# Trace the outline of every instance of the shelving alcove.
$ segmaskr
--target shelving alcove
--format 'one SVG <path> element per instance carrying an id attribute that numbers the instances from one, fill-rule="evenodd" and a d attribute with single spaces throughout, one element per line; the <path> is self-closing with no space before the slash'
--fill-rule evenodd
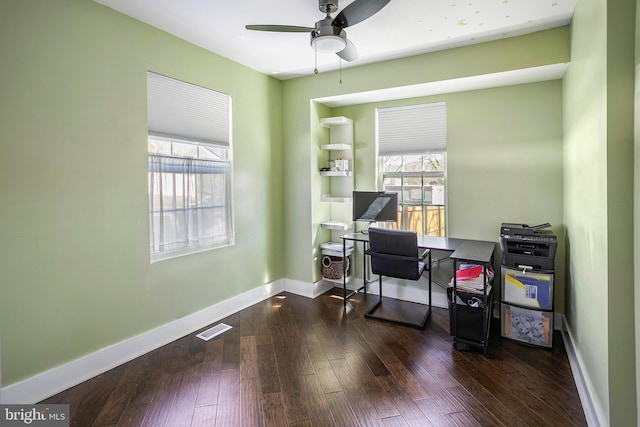
<path id="1" fill-rule="evenodd" d="M 343 257 L 347 260 L 346 266 L 347 282 L 352 279 L 353 264 L 352 260 L 353 246 L 348 246 L 345 254 L 339 237 L 353 228 L 352 213 L 352 196 L 354 185 L 353 166 L 354 162 L 353 141 L 353 120 L 342 116 L 322 118 L 319 124 L 329 129 L 329 142 L 320 146 L 321 150 L 326 151 L 329 156 L 326 164 L 319 165 L 320 174 L 323 178 L 322 187 L 321 202 L 329 204 L 329 217 L 320 223 L 323 228 L 330 230 L 331 240 L 320 245 L 322 256 L 322 280 L 343 284 Z"/>

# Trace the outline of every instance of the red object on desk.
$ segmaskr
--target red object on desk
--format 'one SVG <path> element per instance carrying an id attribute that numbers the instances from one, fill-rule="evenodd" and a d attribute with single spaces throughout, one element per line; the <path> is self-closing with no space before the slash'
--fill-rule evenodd
<path id="1" fill-rule="evenodd" d="M 479 276 L 483 273 L 483 267 L 480 265 L 472 267 L 458 270 L 456 273 L 456 276 L 457 280 L 473 279 Z"/>

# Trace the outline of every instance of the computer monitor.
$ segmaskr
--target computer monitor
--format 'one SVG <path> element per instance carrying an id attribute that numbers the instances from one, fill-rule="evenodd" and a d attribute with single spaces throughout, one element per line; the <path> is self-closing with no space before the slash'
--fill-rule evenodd
<path id="1" fill-rule="evenodd" d="M 397 222 L 398 218 L 398 194 L 394 192 L 354 191 L 353 194 L 353 221 L 374 222 Z"/>

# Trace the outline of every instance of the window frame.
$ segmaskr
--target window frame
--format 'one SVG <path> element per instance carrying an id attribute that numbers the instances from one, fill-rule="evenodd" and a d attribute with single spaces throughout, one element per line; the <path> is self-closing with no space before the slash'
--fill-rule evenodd
<path id="1" fill-rule="evenodd" d="M 438 207 L 437 218 L 445 224 L 436 228 L 435 235 L 446 237 L 448 233 L 448 195 L 447 172 L 446 119 L 446 102 L 433 102 L 376 109 L 376 152 L 377 162 L 376 185 L 382 191 L 398 191 L 399 222 L 386 224 L 388 228 L 415 230 L 419 234 L 430 235 L 429 224 L 431 217 L 428 211 L 434 206 Z M 442 180 L 443 191 L 441 204 L 433 204 L 433 197 L 429 203 L 425 198 L 425 182 L 429 179 Z M 408 185 L 415 185 L 405 183 L 407 178 L 419 178 L 421 202 L 417 203 L 404 200 Z M 420 207 L 421 231 L 407 225 L 409 214 L 406 207 Z M 442 170 L 428 170 L 426 156 L 442 155 Z M 405 170 L 407 157 L 421 156 L 421 170 Z M 385 171 L 385 159 L 399 158 L 399 170 Z M 399 185 L 384 185 L 390 179 L 399 179 Z"/>
<path id="2" fill-rule="evenodd" d="M 147 71 L 147 95 L 148 117 L 147 152 L 148 166 L 147 181 L 148 189 L 149 251 L 151 263 L 235 245 L 235 223 L 233 190 L 232 99 L 230 95 Z M 152 184 L 157 185 L 164 178 L 170 183 L 155 195 Z M 223 193 L 216 196 L 216 179 L 222 179 Z M 163 145 L 165 151 L 157 152 L 152 149 L 153 140 Z M 173 203 L 171 208 L 163 209 L 164 193 Z M 176 153 L 177 144 L 187 145 L 183 154 Z M 173 211 L 173 217 L 167 216 L 168 223 L 164 224 L 163 212 Z M 159 240 L 165 233 L 174 234 L 175 239 Z M 216 230 L 222 226 L 222 239 L 217 239 Z M 203 205 L 204 192 L 212 199 Z M 203 149 L 209 148 L 210 156 L 202 156 Z M 218 216 L 216 211 L 220 206 L 224 212 Z M 214 206 L 216 200 L 223 202 L 219 207 Z M 207 210 L 211 210 L 211 215 L 201 216 Z M 161 218 L 158 225 L 156 218 L 159 214 Z M 223 158 L 214 158 L 220 153 Z M 196 152 L 188 153 L 194 147 Z M 208 182 L 202 180 L 208 175 Z M 167 143 L 170 149 L 166 152 Z M 160 206 L 159 210 L 154 203 Z"/>

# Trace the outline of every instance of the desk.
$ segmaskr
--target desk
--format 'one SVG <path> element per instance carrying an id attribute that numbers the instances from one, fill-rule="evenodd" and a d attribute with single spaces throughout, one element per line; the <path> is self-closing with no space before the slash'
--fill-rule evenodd
<path id="1" fill-rule="evenodd" d="M 343 242 L 343 253 L 346 253 L 346 245 L 347 241 L 358 242 L 363 243 L 363 286 L 347 295 L 346 282 L 346 275 L 343 273 L 343 288 L 344 306 L 346 307 L 347 299 L 356 294 L 363 289 L 366 295 L 366 286 L 369 282 L 367 279 L 367 266 L 365 250 L 369 240 L 369 235 L 366 233 L 358 232 L 340 236 Z M 453 253 L 468 240 L 463 239 L 442 237 L 422 235 L 417 235 L 419 249 L 427 249 L 444 251 Z M 346 271 L 346 259 L 343 257 L 343 271 Z"/>
<path id="2" fill-rule="evenodd" d="M 440 250 L 439 251 L 451 252 L 450 258 L 454 261 L 454 273 L 456 270 L 457 261 L 467 261 L 487 265 L 493 263 L 493 255 L 495 247 L 495 242 L 442 237 L 418 235 L 418 247 L 421 249 Z M 359 242 L 363 244 L 363 286 L 352 292 L 347 295 L 346 280 L 346 274 L 343 274 L 343 307 L 346 307 L 348 298 L 363 290 L 366 295 L 366 287 L 369 282 L 367 278 L 366 246 L 369 241 L 369 235 L 366 233 L 359 233 L 352 233 L 341 236 L 343 243 L 343 253 L 346 253 L 346 247 L 347 241 L 351 241 L 357 244 Z M 428 309 L 424 320 L 425 324 L 431 312 L 431 265 L 429 265 Z M 485 338 L 480 344 L 486 349 L 486 344 L 488 332 L 488 327 L 483 327 L 483 336 Z M 343 257 L 343 273 L 346 273 L 346 258 Z M 466 340 L 459 340 L 462 342 L 473 344 Z M 485 294 L 485 308 L 488 302 Z M 455 280 L 454 282 L 454 302 L 455 300 Z M 458 342 L 457 337 L 453 342 Z M 453 330 L 455 336 L 455 327 Z"/>

